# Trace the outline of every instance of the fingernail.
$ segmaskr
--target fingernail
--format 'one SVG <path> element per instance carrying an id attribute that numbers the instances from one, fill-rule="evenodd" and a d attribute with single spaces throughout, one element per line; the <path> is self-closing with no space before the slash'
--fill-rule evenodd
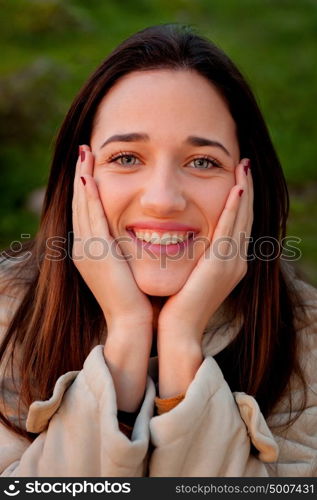
<path id="1" fill-rule="evenodd" d="M 81 161 L 82 163 L 85 159 L 85 150 L 81 149 L 80 148 L 80 153 Z"/>
<path id="2" fill-rule="evenodd" d="M 243 165 L 246 176 L 248 174 L 248 170 L 251 166 L 251 162 L 250 159 L 243 159 Z"/>
<path id="3" fill-rule="evenodd" d="M 81 176 L 80 178 L 84 186 L 86 185 L 86 181 L 84 177 Z"/>
<path id="4" fill-rule="evenodd" d="M 241 197 L 244 190 L 242 188 L 239 192 L 239 196 Z"/>

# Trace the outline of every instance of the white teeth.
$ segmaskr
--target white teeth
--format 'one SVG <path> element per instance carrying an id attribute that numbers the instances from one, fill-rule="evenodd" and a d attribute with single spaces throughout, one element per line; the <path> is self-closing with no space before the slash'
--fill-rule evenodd
<path id="1" fill-rule="evenodd" d="M 186 232 L 178 233 L 165 233 L 160 235 L 156 232 L 134 230 L 135 234 L 137 238 L 155 244 L 159 244 L 163 245 L 174 244 L 185 241 L 189 236 Z"/>
<path id="2" fill-rule="evenodd" d="M 161 239 L 158 233 L 157 232 L 153 232 L 151 235 L 150 242 L 155 244 L 159 244 L 161 240 Z"/>
<path id="3" fill-rule="evenodd" d="M 169 233 L 165 233 L 163 234 L 161 239 L 164 241 L 168 241 L 167 242 L 171 241 L 172 237 L 173 236 Z"/>
<path id="4" fill-rule="evenodd" d="M 151 234 L 148 232 L 144 234 L 143 239 L 147 242 L 149 242 L 151 238 Z"/>

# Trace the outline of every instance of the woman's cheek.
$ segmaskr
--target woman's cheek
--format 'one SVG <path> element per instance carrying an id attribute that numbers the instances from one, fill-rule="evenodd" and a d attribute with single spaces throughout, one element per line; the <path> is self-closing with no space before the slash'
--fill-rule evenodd
<path id="1" fill-rule="evenodd" d="M 106 217 L 108 224 L 109 230 L 112 236 L 115 237 L 116 220 L 119 214 L 119 203 L 118 197 L 114 189 L 111 189 L 111 183 L 102 182 L 98 177 L 94 176 L 98 189 L 101 201 Z"/>
<path id="2" fill-rule="evenodd" d="M 213 190 L 213 196 L 209 196 L 208 203 L 208 210 L 209 222 L 212 234 L 210 235 L 211 239 L 215 229 L 215 228 L 222 213 L 229 195 L 231 189 L 234 185 L 234 180 L 229 180 L 224 183 L 219 183 L 216 189 Z"/>

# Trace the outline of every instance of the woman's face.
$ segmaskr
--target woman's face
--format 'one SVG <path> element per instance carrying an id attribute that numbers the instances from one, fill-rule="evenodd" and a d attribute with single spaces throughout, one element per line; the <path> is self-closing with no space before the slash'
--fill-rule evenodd
<path id="1" fill-rule="evenodd" d="M 239 149 L 234 121 L 223 99 L 212 84 L 196 72 L 185 70 L 160 70 L 135 71 L 121 78 L 110 90 L 101 102 L 96 116 L 91 139 L 91 148 L 95 158 L 94 175 L 112 236 L 116 239 L 129 264 L 139 288 L 146 294 L 157 296 L 167 296 L 177 293 L 184 284 L 210 241 L 230 190 L 235 183 L 235 169 L 239 161 Z"/>

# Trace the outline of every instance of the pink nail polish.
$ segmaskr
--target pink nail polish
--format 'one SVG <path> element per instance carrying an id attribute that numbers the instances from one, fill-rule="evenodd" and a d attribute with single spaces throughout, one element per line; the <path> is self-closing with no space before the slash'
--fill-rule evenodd
<path id="1" fill-rule="evenodd" d="M 86 181 L 84 177 L 81 176 L 80 178 L 84 186 L 86 185 Z"/>
<path id="2" fill-rule="evenodd" d="M 241 197 L 244 190 L 242 188 L 239 192 L 239 196 Z"/>
<path id="3" fill-rule="evenodd" d="M 85 150 L 82 150 L 81 148 L 80 153 L 81 161 L 82 163 L 85 159 Z"/>

